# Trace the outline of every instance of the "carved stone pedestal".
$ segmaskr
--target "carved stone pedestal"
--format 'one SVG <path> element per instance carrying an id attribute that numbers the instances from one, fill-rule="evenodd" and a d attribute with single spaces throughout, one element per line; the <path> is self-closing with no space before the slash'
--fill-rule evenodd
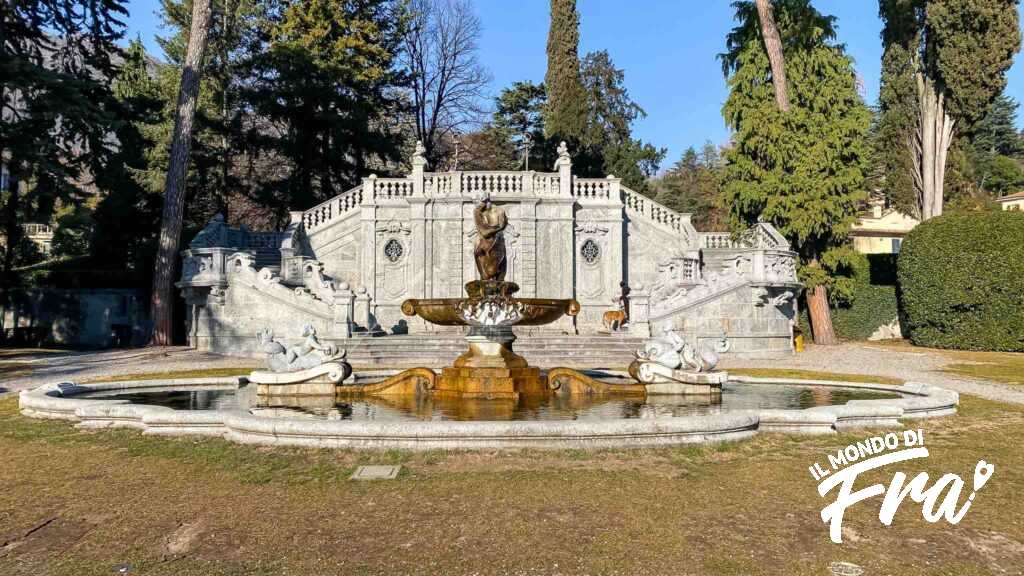
<path id="1" fill-rule="evenodd" d="M 251 372 L 248 378 L 249 382 L 257 385 L 257 395 L 264 396 L 334 396 L 336 386 L 351 374 L 351 367 L 346 363 L 337 363 L 331 362 L 312 368 L 295 372 L 280 373 L 259 371 Z"/>
<path id="2" fill-rule="evenodd" d="M 516 338 L 510 326 L 472 326 L 466 339 L 470 349 L 458 358 L 452 367 L 444 368 L 434 390 L 435 395 L 487 399 L 516 398 L 521 394 L 541 394 L 547 392 L 546 382 L 542 377 L 539 369 L 528 365 L 527 361 L 513 352 L 512 344 Z"/>
<path id="3" fill-rule="evenodd" d="M 628 371 L 638 381 L 645 386 L 648 395 L 720 395 L 722 386 L 728 379 L 728 374 L 724 371 L 696 372 L 673 369 L 663 365 L 638 359 L 631 364 Z"/>

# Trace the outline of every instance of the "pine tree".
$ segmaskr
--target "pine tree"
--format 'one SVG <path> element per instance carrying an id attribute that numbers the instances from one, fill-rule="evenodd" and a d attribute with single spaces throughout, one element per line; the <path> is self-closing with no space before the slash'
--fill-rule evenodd
<path id="1" fill-rule="evenodd" d="M 760 220 L 770 222 L 789 240 L 801 259 L 800 275 L 809 291 L 808 300 L 821 304 L 825 310 L 811 311 L 815 342 L 829 343 L 835 340 L 828 311 L 828 289 L 843 295 L 851 286 L 842 273 L 848 271 L 851 252 L 847 245 L 849 228 L 855 221 L 858 204 L 866 198 L 864 187 L 870 113 L 859 97 L 852 62 L 823 27 L 814 27 L 808 34 L 807 21 L 832 21 L 818 14 L 806 0 L 777 3 L 775 12 L 785 51 L 790 107 L 788 113 L 779 109 L 770 77 L 771 65 L 759 37 L 748 34 L 742 44 L 733 43 L 744 31 L 743 23 L 730 35 L 729 50 L 723 60 L 734 56 L 728 81 L 730 93 L 722 111 L 733 132 L 734 147 L 727 151 L 723 193 L 732 230 L 738 233 Z M 737 3 L 737 14 L 752 13 L 749 3 Z M 805 20 L 794 17 L 801 14 L 811 16 Z"/>
<path id="2" fill-rule="evenodd" d="M 119 51 L 116 43 L 123 35 L 123 24 L 119 19 L 127 14 L 122 0 L 97 0 L 86 3 L 72 0 L 43 1 L 7 0 L 0 12 L 0 71 L 3 120 L 0 124 L 0 157 L 8 176 L 7 187 L 2 192 L 2 221 L 6 247 L 1 270 L 3 286 L 14 282 L 12 271 L 23 235 L 21 224 L 27 221 L 49 219 L 58 203 L 75 204 L 83 200 L 82 185 L 89 174 L 95 174 L 104 168 L 113 149 L 107 137 L 116 122 L 109 82 L 115 73 L 115 58 Z"/>
<path id="3" fill-rule="evenodd" d="M 646 112 L 630 97 L 625 85 L 625 72 L 614 65 L 607 51 L 603 50 L 586 54 L 582 64 L 581 74 L 585 97 L 586 117 L 586 127 L 574 160 L 574 171 L 581 176 L 598 177 L 611 174 L 621 178 L 624 185 L 641 193 L 649 193 L 648 179 L 655 174 L 666 152 L 632 137 L 632 125 L 636 120 L 646 117 Z"/>
<path id="4" fill-rule="evenodd" d="M 547 91 L 548 103 L 545 115 L 545 131 L 548 139 L 555 141 L 565 140 L 575 144 L 581 140 L 586 129 L 587 112 L 578 54 L 579 32 L 579 20 L 575 0 L 551 0 L 551 18 L 547 46 L 547 71 L 545 77 L 545 86 Z"/>
<path id="5" fill-rule="evenodd" d="M 162 203 L 162 177 L 166 164 L 159 168 L 159 176 L 153 175 L 151 159 L 153 151 L 167 142 L 154 140 L 154 134 L 160 134 L 168 124 L 164 113 L 165 104 L 160 85 L 154 76 L 156 63 L 148 59 L 141 42 L 136 39 L 127 47 L 124 62 L 112 87 L 119 106 L 119 122 L 115 135 L 119 145 L 107 168 L 97 175 L 97 187 L 104 193 L 93 214 L 95 227 L 89 253 L 96 262 L 115 263 L 127 269 L 136 285 L 146 289 L 155 254 L 156 234 L 159 229 Z"/>
<path id="6" fill-rule="evenodd" d="M 265 11 L 270 7 L 262 0 L 211 0 L 211 16 L 192 140 L 187 177 L 186 225 L 204 225 L 214 213 L 220 213 L 230 220 L 233 201 L 247 194 L 246 184 L 240 179 L 238 166 L 246 162 L 242 133 L 248 116 L 241 98 L 242 86 L 247 83 L 246 68 L 254 53 L 262 51 L 257 35 L 258 28 L 266 19 Z M 192 15 L 192 0 L 162 0 L 162 26 L 172 33 L 157 39 L 169 64 L 162 72 L 160 78 L 165 99 L 167 122 L 171 122 L 176 104 L 177 88 L 186 54 Z M 172 128 L 169 123 L 160 145 L 164 149 L 154 155 L 154 171 L 162 188 Z"/>
<path id="7" fill-rule="evenodd" d="M 151 294 L 151 319 L 153 323 L 152 345 L 170 345 L 172 341 L 172 321 L 173 283 L 184 216 L 187 171 L 192 139 L 192 131 L 200 88 L 200 83 L 211 17 L 211 0 L 193 0 L 192 20 L 179 91 L 165 185 L 163 212 L 154 268 L 153 287 Z"/>
<path id="8" fill-rule="evenodd" d="M 702 230 L 723 230 L 724 222 L 720 207 L 721 181 L 722 165 L 717 147 L 709 141 L 705 143 L 699 152 L 692 146 L 685 150 L 681 158 L 662 176 L 653 183 L 654 200 L 678 212 L 692 214 L 695 226 Z"/>
<path id="9" fill-rule="evenodd" d="M 255 184 L 258 200 L 283 210 L 306 208 L 349 189 L 372 171 L 386 171 L 402 160 L 400 119 L 408 116 L 399 90 L 406 81 L 395 65 L 405 20 L 402 3 L 385 0 L 266 0 L 271 3 L 270 20 L 260 29 L 262 49 L 251 61 L 244 100 L 262 122 L 247 130 L 247 144 L 256 154 L 273 156 L 282 169 Z"/>
<path id="10" fill-rule="evenodd" d="M 1017 130 L 1017 113 L 1019 105 L 1013 98 L 1001 93 L 992 103 L 985 115 L 974 129 L 972 135 L 972 146 L 980 153 L 987 153 L 1013 157 L 1018 157 L 1024 155 L 1024 144 Z"/>

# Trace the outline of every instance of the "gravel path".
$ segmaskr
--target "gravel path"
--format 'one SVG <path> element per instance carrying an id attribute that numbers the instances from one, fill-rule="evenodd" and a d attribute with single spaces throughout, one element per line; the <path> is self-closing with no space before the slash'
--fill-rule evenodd
<path id="1" fill-rule="evenodd" d="M 956 376 L 940 371 L 945 365 L 962 361 L 954 360 L 937 351 L 909 348 L 889 348 L 859 343 L 848 343 L 829 347 L 809 345 L 805 352 L 783 359 L 754 359 L 746 360 L 727 358 L 722 360 L 721 367 L 726 369 L 733 367 L 797 369 L 843 373 L 885 376 L 901 379 L 910 382 L 922 382 L 961 392 L 999 401 L 1024 404 L 1024 387 Z"/>
<path id="2" fill-rule="evenodd" d="M 255 358 L 231 357 L 195 351 L 187 347 L 154 347 L 152 348 L 124 349 L 104 351 L 39 353 L 27 351 L 23 354 L 13 354 L 0 357 L 0 393 L 17 391 L 35 387 L 42 384 L 67 380 L 78 381 L 100 377 L 136 373 L 143 373 L 235 367 L 253 367 L 261 362 Z M 10 377 L 4 375 L 6 371 L 31 367 L 31 372 L 27 375 Z"/>
<path id="3" fill-rule="evenodd" d="M 908 348 L 890 348 L 853 343 L 829 347 L 809 346 L 806 352 L 780 359 L 724 359 L 721 366 L 726 369 L 733 367 L 786 368 L 845 373 L 881 375 L 910 381 L 927 383 L 994 400 L 1024 404 L 1024 388 L 992 382 L 953 376 L 939 371 L 945 365 L 955 361 L 938 352 Z M 45 383 L 66 380 L 82 380 L 104 376 L 134 373 L 253 366 L 260 362 L 256 359 L 223 356 L 194 351 L 185 347 L 159 347 L 151 348 L 90 352 L 31 353 L 17 354 L 0 357 L 0 394 L 34 387 Z M 32 372 L 26 376 L 4 377 L 5 365 L 15 368 L 21 368 L 31 364 Z"/>

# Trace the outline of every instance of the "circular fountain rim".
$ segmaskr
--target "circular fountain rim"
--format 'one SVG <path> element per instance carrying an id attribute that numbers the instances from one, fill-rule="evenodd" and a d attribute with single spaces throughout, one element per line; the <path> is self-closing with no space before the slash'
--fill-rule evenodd
<path id="1" fill-rule="evenodd" d="M 221 437 L 238 443 L 376 450 L 392 449 L 411 450 L 453 449 L 584 448 L 650 447 L 689 443 L 732 441 L 747 438 L 764 431 L 806 434 L 831 434 L 839 430 L 863 427 L 900 427 L 900 420 L 955 415 L 960 396 L 955 392 L 923 383 L 908 383 L 901 386 L 858 382 L 732 377 L 730 381 L 765 384 L 788 384 L 867 389 L 900 393 L 900 399 L 872 400 L 853 400 L 845 404 L 800 409 L 742 410 L 718 414 L 650 419 L 624 419 L 597 421 L 445 421 L 361 422 L 271 418 L 227 412 L 175 410 L 168 407 L 129 403 L 125 400 L 90 399 L 75 397 L 88 392 L 150 388 L 177 390 L 189 387 L 239 385 L 239 377 L 86 383 L 62 390 L 59 384 L 48 384 L 20 393 L 19 404 L 22 415 L 37 418 L 69 420 L 84 428 L 131 427 L 150 435 L 197 435 Z"/>

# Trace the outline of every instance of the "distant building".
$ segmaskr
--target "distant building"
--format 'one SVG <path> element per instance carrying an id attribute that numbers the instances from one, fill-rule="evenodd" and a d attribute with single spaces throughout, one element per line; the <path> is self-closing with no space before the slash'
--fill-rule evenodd
<path id="1" fill-rule="evenodd" d="M 884 201 L 873 201 L 868 212 L 862 215 L 851 231 L 855 251 L 866 254 L 891 253 L 899 253 L 903 239 L 920 221 L 885 205 Z"/>
<path id="2" fill-rule="evenodd" d="M 42 254 L 49 255 L 51 251 L 53 238 L 54 234 L 53 227 L 47 224 L 35 223 L 23 224 L 25 237 L 36 244 Z"/>
<path id="3" fill-rule="evenodd" d="M 1024 211 L 1024 191 L 1020 191 L 1013 194 L 1008 195 L 998 199 L 997 201 L 1005 211 Z"/>

